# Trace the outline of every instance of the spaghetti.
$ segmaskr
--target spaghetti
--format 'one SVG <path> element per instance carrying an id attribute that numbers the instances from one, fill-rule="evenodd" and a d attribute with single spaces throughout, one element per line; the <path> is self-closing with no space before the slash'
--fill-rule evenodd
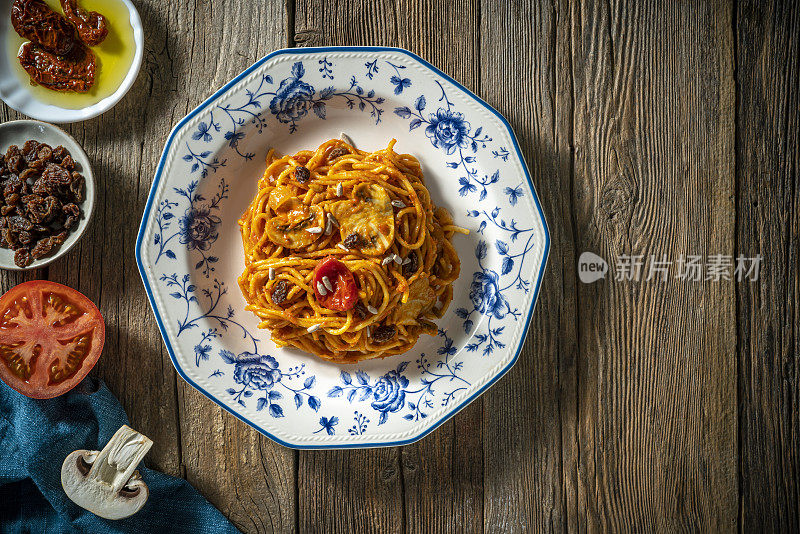
<path id="1" fill-rule="evenodd" d="M 261 320 L 259 327 L 269 329 L 277 346 L 293 346 L 330 361 L 353 362 L 407 352 L 422 334 L 436 335 L 434 320 L 442 317 L 452 298 L 452 284 L 460 273 L 460 262 L 451 241 L 455 233 L 469 233 L 454 224 L 449 212 L 433 205 L 416 157 L 394 153 L 395 139 L 385 149 L 370 153 L 358 150 L 341 140 L 332 139 L 313 151 L 303 150 L 292 156 L 277 157 L 271 150 L 267 157 L 267 166 L 254 199 L 239 221 L 245 256 L 245 269 L 238 282 L 250 310 Z"/>

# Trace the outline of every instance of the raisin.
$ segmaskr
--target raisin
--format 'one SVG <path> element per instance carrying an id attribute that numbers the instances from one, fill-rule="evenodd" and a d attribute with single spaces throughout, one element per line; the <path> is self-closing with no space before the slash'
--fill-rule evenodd
<path id="1" fill-rule="evenodd" d="M 361 236 L 357 233 L 352 233 L 344 239 L 343 244 L 347 249 L 358 247 L 362 244 L 363 241 Z"/>
<path id="2" fill-rule="evenodd" d="M 74 171 L 76 164 L 66 149 L 62 145 L 54 149 L 35 140 L 29 140 L 21 148 L 12 145 L 4 154 L 0 154 L 0 186 L 2 190 L 0 201 L 0 247 L 15 249 L 15 262 L 22 267 L 28 266 L 33 260 L 49 255 L 65 242 L 71 229 L 81 220 L 81 209 L 79 205 L 85 198 L 85 178 L 79 173 Z"/>
<path id="3" fill-rule="evenodd" d="M 397 332 L 397 329 L 395 325 L 381 325 L 373 330 L 372 335 L 372 339 L 377 343 L 384 343 L 389 341 L 394 338 Z"/>
<path id="4" fill-rule="evenodd" d="M 52 149 L 49 145 L 41 144 L 37 152 L 37 159 L 45 161 L 50 161 L 52 158 Z"/>
<path id="5" fill-rule="evenodd" d="M 14 260 L 16 265 L 22 268 L 28 267 L 32 263 L 33 259 L 31 257 L 29 250 L 26 248 L 20 248 L 15 251 L 15 255 Z"/>
<path id="6" fill-rule="evenodd" d="M 19 175 L 19 179 L 22 181 L 27 181 L 27 180 L 35 177 L 38 173 L 38 171 L 33 168 L 29 167 L 22 171 Z"/>
<path id="7" fill-rule="evenodd" d="M 9 227 L 12 231 L 17 232 L 29 232 L 33 228 L 33 224 L 26 218 L 17 215 L 9 218 Z"/>
<path id="8" fill-rule="evenodd" d="M 66 169 L 52 163 L 48 163 L 42 173 L 41 179 L 60 185 L 68 185 L 74 179 Z"/>
<path id="9" fill-rule="evenodd" d="M 28 245 L 32 243 L 34 239 L 32 233 L 28 231 L 21 231 L 18 236 L 19 242 L 24 245 Z"/>
<path id="10" fill-rule="evenodd" d="M 79 217 L 81 212 L 79 207 L 76 204 L 70 203 L 69 204 L 65 204 L 62 208 L 63 213 L 69 216 Z"/>
<path id="11" fill-rule="evenodd" d="M 66 155 L 61 161 L 59 165 L 64 168 L 70 171 L 74 170 L 76 165 L 75 162 L 71 156 L 72 155 Z"/>
<path id="12" fill-rule="evenodd" d="M 9 146 L 5 154 L 5 159 L 7 160 L 12 158 L 13 157 L 20 156 L 23 154 L 17 145 L 12 145 L 10 146 Z"/>
<path id="13" fill-rule="evenodd" d="M 16 234 L 9 229 L 5 228 L 0 231 L 0 235 L 1 235 L 4 242 L 4 248 L 13 248 L 18 242 Z"/>
<path id="14" fill-rule="evenodd" d="M 359 302 L 355 305 L 354 310 L 354 312 L 356 316 L 359 320 L 362 320 L 367 317 L 368 311 L 364 305 L 360 302 Z"/>
<path id="15" fill-rule="evenodd" d="M 70 154 L 63 146 L 60 145 L 54 149 L 52 154 L 54 161 L 63 161 L 64 158 Z"/>
<path id="16" fill-rule="evenodd" d="M 24 198 L 23 201 L 28 212 L 30 220 L 34 223 L 41 224 L 46 224 L 52 221 L 61 209 L 61 203 L 55 196 L 49 196 L 45 198 L 35 195 L 31 195 Z M 77 212 L 77 207 L 73 204 L 70 206 L 75 206 Z"/>
<path id="17" fill-rule="evenodd" d="M 40 174 L 43 170 L 45 166 L 46 162 L 38 159 L 33 161 L 28 164 L 28 169 L 32 169 L 36 174 Z"/>
<path id="18" fill-rule="evenodd" d="M 51 237 L 54 246 L 59 246 L 65 242 L 68 236 L 68 232 L 64 231 L 60 233 Z"/>
<path id="19" fill-rule="evenodd" d="M 21 152 L 25 160 L 29 163 L 37 159 L 37 152 L 39 147 L 39 143 L 34 140 L 29 140 L 24 143 Z"/>
<path id="20" fill-rule="evenodd" d="M 289 289 L 289 284 L 284 280 L 279 280 L 275 285 L 272 291 L 271 296 L 272 300 L 274 304 L 279 306 L 286 301 L 288 295 Z"/>
<path id="21" fill-rule="evenodd" d="M 403 265 L 402 273 L 405 278 L 408 278 L 415 273 L 418 269 L 418 258 L 416 253 L 412 252 L 408 255 L 409 262 Z"/>
<path id="22" fill-rule="evenodd" d="M 302 166 L 296 166 L 294 174 L 295 179 L 298 183 L 303 184 L 310 180 L 310 171 L 306 167 Z"/>
<path id="23" fill-rule="evenodd" d="M 347 148 L 341 147 L 337 147 L 332 149 L 328 155 L 327 160 L 331 161 L 345 155 L 350 154 L 350 152 Z"/>
<path id="24" fill-rule="evenodd" d="M 39 259 L 44 257 L 48 255 L 54 247 L 53 237 L 48 237 L 50 238 L 45 238 L 38 241 L 31 251 L 31 256 L 35 259 Z"/>
<path id="25" fill-rule="evenodd" d="M 73 180 L 70 184 L 69 188 L 72 195 L 73 200 L 76 202 L 82 202 L 84 199 L 84 190 L 85 180 L 83 176 L 77 173 L 73 173 Z"/>
<path id="26" fill-rule="evenodd" d="M 24 170 L 26 161 L 24 159 L 20 154 L 15 156 L 9 157 L 6 158 L 6 167 L 10 173 L 15 174 L 19 174 Z"/>

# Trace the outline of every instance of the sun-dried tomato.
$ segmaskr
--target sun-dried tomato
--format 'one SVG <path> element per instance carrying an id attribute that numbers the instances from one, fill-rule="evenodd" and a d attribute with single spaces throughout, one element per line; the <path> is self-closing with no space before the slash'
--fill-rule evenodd
<path id="1" fill-rule="evenodd" d="M 30 42 L 26 42 L 20 47 L 17 57 L 20 64 L 30 77 L 32 82 L 51 90 L 66 92 L 72 91 L 82 93 L 89 91 L 94 84 L 97 68 L 97 61 L 93 52 L 79 41 L 69 54 L 65 56 L 59 56 L 51 53 Z"/>
<path id="2" fill-rule="evenodd" d="M 76 28 L 80 39 L 89 46 L 97 46 L 106 38 L 108 31 L 105 17 L 94 11 L 89 11 L 79 8 L 76 0 L 61 0 L 60 3 L 65 16 Z"/>
<path id="3" fill-rule="evenodd" d="M 22 37 L 32 41 L 53 54 L 64 55 L 70 52 L 77 42 L 74 28 L 60 15 L 54 11 L 42 0 L 16 0 L 12 6 L 11 13 L 11 22 L 16 32 Z"/>

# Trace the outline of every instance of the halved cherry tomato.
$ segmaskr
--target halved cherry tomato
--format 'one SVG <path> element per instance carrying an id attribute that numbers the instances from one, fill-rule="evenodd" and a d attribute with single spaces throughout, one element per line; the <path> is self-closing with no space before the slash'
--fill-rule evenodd
<path id="1" fill-rule="evenodd" d="M 105 341 L 105 326 L 102 316 L 96 306 L 86 297 L 72 288 L 49 281 L 31 281 L 16 286 L 0 297 L 0 378 L 12 388 L 29 397 L 41 399 L 56 397 L 72 389 L 87 375 L 99 359 Z"/>
<path id="2" fill-rule="evenodd" d="M 317 301 L 326 308 L 337 311 L 346 311 L 351 309 L 355 306 L 357 299 L 357 290 L 354 278 L 352 273 L 345 264 L 331 256 L 327 256 L 319 262 L 314 271 L 314 290 Z M 333 291 L 326 290 L 323 277 L 327 277 Z M 325 294 L 321 293 L 320 289 L 325 289 Z"/>

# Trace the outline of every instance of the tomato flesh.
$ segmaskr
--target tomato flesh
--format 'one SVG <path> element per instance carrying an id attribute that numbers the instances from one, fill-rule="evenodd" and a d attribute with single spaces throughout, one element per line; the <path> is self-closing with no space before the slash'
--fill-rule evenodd
<path id="1" fill-rule="evenodd" d="M 357 299 L 357 290 L 354 278 L 352 273 L 345 264 L 331 256 L 327 256 L 319 262 L 314 271 L 314 290 L 316 299 L 322 306 L 335 311 L 346 311 L 351 309 L 355 306 Z M 333 291 L 325 290 L 324 294 L 319 290 L 325 287 L 323 277 L 327 278 L 332 287 Z"/>
<path id="2" fill-rule="evenodd" d="M 0 378 L 12 388 L 29 397 L 42 399 L 54 397 L 65 393 L 77 385 L 95 365 L 102 351 L 105 337 L 105 325 L 99 310 L 89 299 L 74 289 L 50 281 L 33 281 L 17 285 L 0 298 Z"/>

